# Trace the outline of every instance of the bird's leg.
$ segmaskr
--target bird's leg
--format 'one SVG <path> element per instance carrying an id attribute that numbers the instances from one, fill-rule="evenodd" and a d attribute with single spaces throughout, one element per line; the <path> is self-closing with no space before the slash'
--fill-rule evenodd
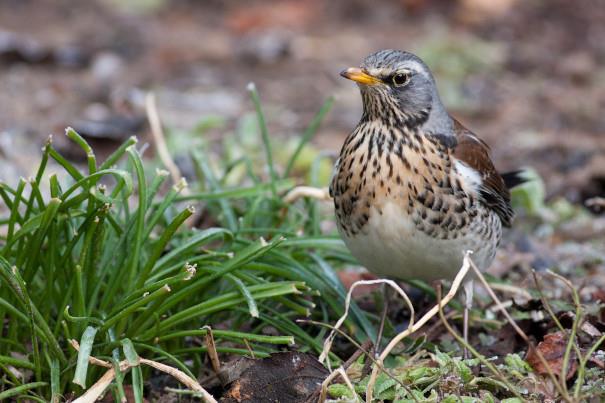
<path id="1" fill-rule="evenodd" d="M 383 306 L 379 327 L 376 339 L 369 353 L 375 360 L 378 357 L 380 352 L 379 350 L 382 336 L 384 328 L 388 309 L 389 289 L 390 287 L 385 283 L 382 284 Z M 367 376 L 371 370 L 371 366 L 374 361 L 370 359 L 366 359 L 365 363 L 362 369 L 362 377 Z"/>
<path id="2" fill-rule="evenodd" d="M 463 322 L 463 337 L 466 344 L 470 343 L 469 342 L 468 336 L 469 322 L 469 317 L 470 311 L 472 307 L 473 299 L 474 283 L 472 279 L 464 282 L 464 299 Z M 463 352 L 463 358 L 466 359 L 470 358 L 469 352 L 465 345 Z"/>
<path id="3" fill-rule="evenodd" d="M 379 328 L 376 341 L 374 348 L 374 352 L 375 356 L 378 356 L 380 347 L 380 344 L 385 324 L 388 308 L 389 295 L 389 291 L 390 287 L 385 283 L 383 283 L 382 286 L 383 302 L 383 306 Z"/>

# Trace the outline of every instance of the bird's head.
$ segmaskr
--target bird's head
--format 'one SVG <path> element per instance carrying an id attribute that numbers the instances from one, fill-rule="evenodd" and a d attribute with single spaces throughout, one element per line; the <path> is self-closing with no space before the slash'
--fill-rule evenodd
<path id="1" fill-rule="evenodd" d="M 379 119 L 387 121 L 393 124 L 401 124 L 411 127 L 421 126 L 427 131 L 437 132 L 448 129 L 451 124 L 451 119 L 445 110 L 439 97 L 434 79 L 427 65 L 419 58 L 411 53 L 395 50 L 382 50 L 368 56 L 363 62 L 359 68 L 353 67 L 342 71 L 341 75 L 358 83 L 362 96 L 365 119 Z"/>

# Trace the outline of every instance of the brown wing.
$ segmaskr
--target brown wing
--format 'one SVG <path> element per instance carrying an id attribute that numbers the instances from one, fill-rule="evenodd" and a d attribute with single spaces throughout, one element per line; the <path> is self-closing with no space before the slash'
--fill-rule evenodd
<path id="1" fill-rule="evenodd" d="M 510 201 L 510 192 L 502 177 L 495 168 L 490 158 L 490 151 L 489 146 L 456 120 L 454 119 L 454 129 L 456 140 L 452 147 L 454 157 L 480 173 L 482 180 L 482 184 L 480 190 L 480 196 L 483 203 L 497 213 L 501 220 L 504 226 L 510 226 L 514 215 Z"/>

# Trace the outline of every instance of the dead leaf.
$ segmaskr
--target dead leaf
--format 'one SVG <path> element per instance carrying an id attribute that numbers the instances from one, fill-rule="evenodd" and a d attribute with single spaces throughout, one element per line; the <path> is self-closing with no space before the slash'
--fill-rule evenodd
<path id="1" fill-rule="evenodd" d="M 568 340 L 568 335 L 560 331 L 554 333 L 548 334 L 544 336 L 544 340 L 538 344 L 537 349 L 543 356 L 548 367 L 544 366 L 535 349 L 529 349 L 526 360 L 539 375 L 548 375 L 548 368 L 555 374 L 560 374 L 562 369 L 564 356 Z M 577 360 L 574 352 L 572 349 L 570 356 L 567 372 L 566 379 L 570 379 L 574 375 L 577 368 Z"/>
<path id="2" fill-rule="evenodd" d="M 602 332 L 598 329 L 592 324 L 586 321 L 581 326 L 581 330 L 588 334 L 590 336 L 594 338 L 602 336 Z"/>
<path id="3" fill-rule="evenodd" d="M 254 360 L 246 359 L 247 366 L 239 378 L 232 383 L 230 388 L 221 399 L 222 403 L 287 402 L 304 402 L 316 392 L 321 386 L 322 381 L 328 376 L 328 370 L 311 354 L 296 352 L 287 352 L 283 353 L 276 353 L 267 358 Z"/>
<path id="4" fill-rule="evenodd" d="M 589 360 L 589 361 L 597 366 L 602 369 L 605 369 L 605 361 L 600 359 L 595 355 L 593 355 Z"/>
<path id="5" fill-rule="evenodd" d="M 601 308 L 600 308 L 598 316 L 599 316 L 598 320 L 603 323 L 605 323 L 605 289 L 600 288 L 600 289 L 595 290 L 592 294 L 592 300 L 596 302 L 600 302 L 601 304 Z"/>

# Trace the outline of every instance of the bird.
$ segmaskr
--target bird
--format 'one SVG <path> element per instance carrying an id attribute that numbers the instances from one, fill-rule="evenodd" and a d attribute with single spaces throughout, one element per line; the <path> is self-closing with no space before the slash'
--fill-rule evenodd
<path id="1" fill-rule="evenodd" d="M 338 231 L 353 256 L 370 271 L 380 276 L 402 280 L 421 280 L 428 282 L 453 279 L 461 267 L 466 250 L 473 250 L 472 259 L 480 270 L 486 270 L 493 261 L 502 236 L 502 229 L 511 225 L 514 215 L 511 203 L 510 189 L 524 181 L 521 170 L 500 174 L 491 161 L 489 145 L 448 113 L 441 99 L 431 70 L 418 56 L 406 51 L 388 49 L 376 52 L 366 57 L 359 67 L 352 67 L 342 71 L 341 76 L 356 82 L 361 92 L 363 112 L 357 125 L 344 142 L 330 182 L 329 193 L 333 200 Z M 468 341 L 468 313 L 472 305 L 473 276 L 470 272 L 464 280 L 464 338 Z"/>

